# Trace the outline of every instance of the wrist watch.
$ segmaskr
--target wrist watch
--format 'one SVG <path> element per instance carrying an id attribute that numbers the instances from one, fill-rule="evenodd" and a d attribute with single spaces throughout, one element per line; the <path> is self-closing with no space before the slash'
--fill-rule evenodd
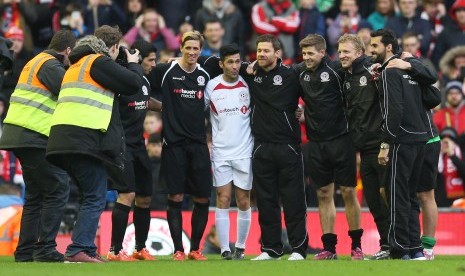
<path id="1" fill-rule="evenodd" d="M 382 144 L 381 142 L 380 149 L 389 149 L 390 145 L 387 143 L 383 142 Z"/>

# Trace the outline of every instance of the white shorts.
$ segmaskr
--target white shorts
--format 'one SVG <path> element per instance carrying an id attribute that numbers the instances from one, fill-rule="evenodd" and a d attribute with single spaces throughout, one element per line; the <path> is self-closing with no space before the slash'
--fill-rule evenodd
<path id="1" fill-rule="evenodd" d="M 223 161 L 212 161 L 213 173 L 213 187 L 220 187 L 225 185 L 233 181 L 233 185 L 240 188 L 244 190 L 252 190 L 252 165 L 251 158 L 242 159 Z"/>

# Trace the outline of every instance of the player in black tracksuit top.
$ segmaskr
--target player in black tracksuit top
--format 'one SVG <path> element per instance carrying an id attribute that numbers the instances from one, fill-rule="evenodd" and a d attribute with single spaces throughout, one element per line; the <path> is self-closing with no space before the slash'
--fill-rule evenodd
<path id="1" fill-rule="evenodd" d="M 428 114 L 423 102 L 423 91 L 418 81 L 414 80 L 409 71 L 395 68 L 387 68 L 381 72 L 381 77 L 377 81 L 382 101 L 383 130 L 382 141 L 378 157 L 378 163 L 387 167 L 387 174 L 385 187 L 390 210 L 388 239 L 390 246 L 391 258 L 404 259 L 425 259 L 420 238 L 419 207 L 416 193 L 420 178 L 421 169 L 424 159 L 424 152 L 426 143 L 432 136 Z M 393 54 L 398 51 L 398 43 L 394 33 L 390 30 L 382 29 L 371 33 L 371 47 L 372 59 L 383 64 L 381 68 L 392 59 L 397 57 Z M 436 83 L 436 78 L 432 78 L 430 84 Z"/>
<path id="2" fill-rule="evenodd" d="M 152 193 L 152 175 L 150 165 L 150 160 L 145 145 L 145 140 L 143 136 L 144 129 L 143 128 L 146 112 L 149 107 L 151 88 L 148 79 L 144 76 L 149 74 L 155 64 L 156 52 L 156 48 L 151 44 L 143 40 L 138 40 L 132 46 L 133 49 L 138 49 L 142 59 L 140 62 L 144 71 L 144 75 L 142 78 L 142 86 L 139 92 L 133 95 L 127 96 L 119 95 L 119 111 L 125 135 L 126 150 L 125 155 L 125 164 L 123 172 L 112 167 L 107 167 L 107 172 L 110 178 L 109 189 L 118 191 L 118 199 L 113 209 L 112 216 L 112 234 L 110 251 L 106 258 L 111 261 L 125 261 L 134 258 L 142 260 L 154 260 L 145 247 L 150 225 L 150 204 Z M 122 245 L 128 221 L 129 213 L 135 200 L 134 214 L 135 238 L 136 241 L 134 253 L 129 256 L 122 250 Z"/>
<path id="3" fill-rule="evenodd" d="M 245 72 L 246 65 L 241 68 L 240 74 L 246 81 L 250 88 L 252 110 L 251 117 L 251 128 L 254 139 L 254 147 L 252 159 L 253 178 L 257 196 L 257 205 L 259 212 L 259 222 L 261 229 L 261 249 L 263 253 L 253 260 L 265 260 L 277 258 L 283 255 L 283 245 L 281 239 L 281 210 L 280 201 L 282 204 L 289 241 L 293 252 L 305 258 L 308 245 L 308 236 L 306 228 L 306 214 L 305 185 L 303 171 L 303 163 L 300 145 L 300 126 L 295 114 L 298 104 L 298 99 L 302 94 L 298 79 L 297 71 L 281 63 L 281 59 L 277 58 L 276 53 L 279 42 L 272 35 L 263 35 L 257 41 L 261 49 L 263 44 L 267 46 L 261 53 L 257 48 L 257 56 L 259 61 L 256 65 L 256 75 L 250 75 Z M 214 75 L 221 73 L 217 57 L 210 57 L 201 63 Z M 260 67 L 260 60 L 274 64 L 264 69 Z"/>
<path id="4" fill-rule="evenodd" d="M 356 184 L 356 155 L 354 146 L 348 131 L 348 123 L 343 104 L 343 93 L 342 89 L 344 72 L 339 61 L 331 61 L 326 54 L 326 42 L 322 36 L 310 34 L 298 43 L 301 48 L 304 62 L 298 66 L 301 71 L 299 75 L 299 81 L 303 91 L 303 98 L 305 102 L 305 118 L 307 135 L 309 139 L 307 155 L 309 160 L 308 169 L 310 177 L 317 188 L 321 224 L 323 234 L 321 238 L 325 249 L 313 257 L 317 260 L 337 259 L 336 251 L 337 237 L 334 230 L 335 214 L 334 195 L 335 185 L 340 187 L 345 206 L 349 229 L 348 233 L 352 240 L 351 251 L 352 259 L 363 259 L 363 253 L 361 249 L 361 239 L 363 231 L 360 227 L 360 205 L 356 196 L 355 188 Z"/>

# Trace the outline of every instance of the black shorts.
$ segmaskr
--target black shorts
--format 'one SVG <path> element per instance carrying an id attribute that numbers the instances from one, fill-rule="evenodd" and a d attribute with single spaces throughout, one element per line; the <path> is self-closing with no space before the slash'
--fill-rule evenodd
<path id="1" fill-rule="evenodd" d="M 356 187 L 356 158 L 355 149 L 352 141 L 349 135 L 343 135 L 329 141 L 309 141 L 308 149 L 308 172 L 311 179 L 316 186 L 320 188 L 334 182 L 336 185 L 348 187 Z"/>
<path id="2" fill-rule="evenodd" d="M 146 150 L 131 151 L 127 151 L 125 155 L 125 166 L 123 171 L 114 166 L 107 166 L 106 168 L 109 180 L 108 189 L 117 191 L 123 193 L 135 192 L 138 196 L 152 196 L 153 189 L 152 184 L 152 174 L 150 166 L 150 160 Z"/>
<path id="3" fill-rule="evenodd" d="M 177 194 L 182 194 L 186 193 L 198 197 L 207 198 L 211 196 L 212 182 L 212 171 L 209 151 L 206 144 L 194 143 L 189 143 L 184 145 L 168 147 L 169 146 L 163 146 L 161 158 L 160 181 L 165 187 L 167 192 L 172 195 Z"/>
<path id="4" fill-rule="evenodd" d="M 438 165 L 441 146 L 441 142 L 435 142 L 428 144 L 426 144 L 425 149 L 425 156 L 424 161 L 421 168 L 421 172 L 418 186 L 417 187 L 417 192 L 422 192 L 429 191 L 436 188 L 436 184 L 438 171 Z"/>

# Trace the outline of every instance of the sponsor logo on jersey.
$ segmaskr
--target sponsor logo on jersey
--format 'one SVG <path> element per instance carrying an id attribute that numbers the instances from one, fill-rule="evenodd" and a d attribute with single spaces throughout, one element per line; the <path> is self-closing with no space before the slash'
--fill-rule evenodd
<path id="1" fill-rule="evenodd" d="M 254 79 L 254 82 L 258 83 L 262 83 L 262 78 L 258 76 L 257 75 Z"/>
<path id="2" fill-rule="evenodd" d="M 173 77 L 174 80 L 179 80 L 184 81 L 185 80 L 185 76 L 180 76 L 182 77 Z"/>
<path id="3" fill-rule="evenodd" d="M 135 110 L 143 110 L 147 109 L 148 103 L 148 101 L 133 101 L 128 103 L 128 107 L 134 107 Z"/>
<path id="4" fill-rule="evenodd" d="M 330 79 L 329 73 L 325 72 L 322 72 L 320 75 L 321 82 L 328 82 Z"/>
<path id="5" fill-rule="evenodd" d="M 366 86 L 367 84 L 367 78 L 366 76 L 362 76 L 359 80 L 360 84 L 360 86 Z"/>
<path id="6" fill-rule="evenodd" d="M 346 89 L 350 89 L 351 87 L 350 82 L 347 82 L 345 83 Z"/>
<path id="7" fill-rule="evenodd" d="M 244 105 L 244 106 L 241 107 L 240 111 L 244 114 L 246 114 L 248 110 L 248 107 Z"/>
<path id="8" fill-rule="evenodd" d="M 202 99 L 203 97 L 203 92 L 199 90 L 200 91 L 192 90 L 188 90 L 181 88 L 179 89 L 173 89 L 173 93 L 175 94 L 179 94 L 181 98 L 196 99 L 194 98 Z"/>
<path id="9" fill-rule="evenodd" d="M 276 75 L 275 77 L 274 75 L 273 81 L 273 85 L 282 85 L 282 77 L 280 75 Z"/>
<path id="10" fill-rule="evenodd" d="M 197 79 L 198 85 L 200 86 L 204 86 L 205 84 L 205 78 L 203 76 L 199 76 Z"/>
<path id="11" fill-rule="evenodd" d="M 247 92 L 243 91 L 242 90 L 239 94 L 239 100 L 244 103 L 249 101 L 249 96 Z"/>

